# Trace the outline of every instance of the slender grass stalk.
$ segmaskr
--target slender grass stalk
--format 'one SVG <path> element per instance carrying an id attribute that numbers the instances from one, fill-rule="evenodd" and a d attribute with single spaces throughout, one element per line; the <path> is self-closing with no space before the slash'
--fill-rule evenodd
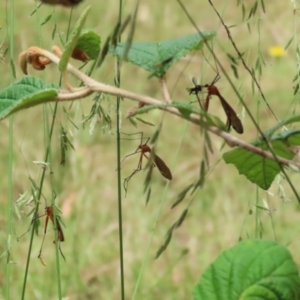
<path id="1" fill-rule="evenodd" d="M 117 179 L 118 199 L 118 212 L 119 232 L 120 264 L 120 275 L 121 295 L 121 299 L 124 300 L 125 298 L 124 271 L 123 245 L 123 230 L 122 223 L 123 225 L 122 216 L 122 194 L 121 171 L 121 154 L 120 131 L 120 113 L 121 111 L 120 106 L 120 102 L 121 98 L 117 96 L 117 108 L 116 112 L 117 116 L 117 159 L 117 175 L 118 181 Z M 139 0 L 138 0 L 136 6 L 135 13 L 135 17 L 131 27 L 130 35 L 129 36 L 126 47 L 130 48 L 133 39 L 135 26 L 135 22 L 139 4 Z M 120 61 L 119 57 L 117 60 L 117 64 L 115 82 L 116 86 L 120 88 L 121 75 L 120 77 L 122 59 L 127 59 L 124 56 Z M 123 4 L 122 0 L 119 0 L 119 13 L 118 24 L 122 24 L 122 8 Z M 121 32 L 118 38 L 118 42 L 121 42 Z"/>
<path id="2" fill-rule="evenodd" d="M 274 240 L 277 241 L 278 241 L 276 234 L 275 225 L 273 217 L 273 212 L 274 211 L 270 210 L 269 215 L 271 223 L 271 227 L 274 235 Z"/>
<path id="3" fill-rule="evenodd" d="M 57 212 L 55 208 L 54 209 L 55 203 L 55 196 L 53 183 L 53 179 L 52 175 L 50 175 L 50 179 L 52 194 L 52 199 L 51 204 L 53 207 L 53 224 L 55 239 L 55 250 L 56 266 L 57 290 L 57 295 L 59 300 L 63 298 L 61 285 L 60 262 L 59 244 L 58 240 L 57 221 L 56 223 L 57 217 Z M 46 104 L 44 107 L 44 119 L 45 133 L 48 138 L 47 143 L 48 144 L 49 162 L 50 174 L 54 173 L 52 168 L 53 166 L 53 160 L 51 148 L 51 144 L 53 128 L 54 126 L 57 114 L 58 104 L 56 103 L 54 107 L 52 123 L 50 127 L 48 122 L 49 118 L 48 106 Z"/>
<path id="4" fill-rule="evenodd" d="M 25 274 L 23 283 L 22 294 L 21 299 L 25 299 L 25 293 L 27 281 L 27 278 L 29 270 L 30 259 L 33 241 L 34 236 L 35 232 L 35 226 L 32 226 L 31 235 L 28 252 L 25 270 Z M 52 121 L 49 132 L 48 141 L 46 148 L 45 159 L 44 157 L 44 162 L 48 162 L 49 161 L 50 149 L 51 145 L 50 143 L 53 135 L 53 131 L 56 118 L 57 108 L 58 104 L 56 103 L 54 107 L 54 109 Z M 38 214 L 39 204 L 40 200 L 43 186 L 46 172 L 46 168 L 45 167 L 42 171 L 41 179 L 40 179 L 38 192 L 37 199 L 37 203 L 34 215 L 33 214 L 33 219 L 36 218 L 37 212 Z"/>
<path id="5" fill-rule="evenodd" d="M 7 245 L 6 247 L 7 255 L 5 273 L 5 299 L 10 299 L 10 289 L 11 267 L 11 251 L 12 219 L 12 214 L 13 190 L 13 130 L 14 120 L 13 116 L 9 116 L 9 141 L 8 150 L 9 154 L 8 165 L 8 170 L 7 174 L 8 180 L 8 186 L 7 209 Z M 14 12 L 15 14 L 14 7 L 14 0 L 10 0 L 10 11 L 5 15 L 9 15 L 9 22 L 7 22 L 9 41 L 10 61 L 11 65 L 10 70 L 10 80 L 12 84 L 14 77 L 13 62 L 12 58 L 14 57 Z"/>
<path id="6" fill-rule="evenodd" d="M 124 270 L 123 249 L 123 242 L 122 211 L 122 195 L 121 174 L 121 153 L 120 132 L 120 101 L 120 97 L 118 97 L 117 100 L 117 164 L 118 168 L 117 171 L 117 175 L 118 203 L 118 215 L 119 229 L 119 233 L 120 261 L 120 269 L 121 291 L 121 299 L 124 300 L 125 298 L 124 276 Z"/>
<path id="7" fill-rule="evenodd" d="M 116 111 L 117 127 L 117 178 L 118 200 L 118 214 L 119 236 L 119 247 L 120 269 L 120 274 L 121 296 L 121 300 L 125 300 L 125 295 L 124 274 L 124 268 L 123 245 L 123 235 L 122 204 L 122 196 L 121 173 L 121 154 L 120 131 L 120 120 L 121 122 L 120 113 L 121 112 L 120 105 L 121 98 L 117 97 L 117 107 Z M 121 63 L 118 58 L 116 62 L 117 64 L 115 80 L 116 87 L 120 87 L 121 81 Z M 120 25 L 122 21 L 122 7 L 123 5 L 122 0 L 119 0 L 119 12 L 118 21 Z M 122 41 L 121 40 L 121 34 L 118 38 L 118 42 Z"/>
<path id="8" fill-rule="evenodd" d="M 50 126 L 47 121 L 49 116 L 48 107 L 46 104 L 44 107 L 44 124 L 46 140 L 46 151 L 45 155 L 44 162 L 50 162 L 50 174 L 53 174 L 52 166 L 51 143 L 57 114 L 58 104 L 59 103 L 55 103 L 54 107 L 53 112 L 52 122 Z M 31 236 L 30 240 L 28 253 L 25 271 L 25 275 L 23 283 L 22 294 L 22 298 L 20 299 L 25 299 L 25 293 L 27 281 L 27 278 L 29 270 L 29 266 L 32 247 L 35 230 L 34 226 L 32 226 Z M 56 270 L 57 280 L 58 300 L 63 298 L 61 285 L 60 264 L 60 255 L 58 247 L 58 243 L 56 243 Z M 38 200 L 33 218 L 35 218 L 38 212 L 39 208 L 39 199 L 40 201 L 43 186 L 46 172 L 46 169 L 43 169 L 39 185 L 39 189 L 37 198 Z M 51 205 L 55 205 L 55 199 L 52 176 L 50 180 L 52 189 L 52 201 Z M 56 211 L 54 208 L 53 212 L 54 216 L 54 223 L 53 225 L 55 229 L 57 228 L 56 219 Z M 67 32 L 67 39 L 69 35 L 71 19 L 72 13 L 70 15 Z M 57 242 L 57 234 L 58 236 L 57 230 L 54 230 L 55 238 Z M 59 85 L 61 85 L 61 76 Z"/>
<path id="9" fill-rule="evenodd" d="M 60 256 L 58 236 L 57 225 L 57 211 L 54 207 L 55 207 L 55 195 L 53 182 L 53 178 L 51 175 L 50 180 L 52 190 L 52 197 L 51 205 L 53 206 L 53 224 L 55 239 L 55 257 L 57 285 L 57 295 L 59 300 L 63 299 L 61 283 L 60 260 Z M 53 130 L 57 114 L 58 104 L 57 102 L 54 107 L 52 123 L 50 129 L 48 122 L 45 120 L 48 120 L 48 108 L 46 105 L 44 108 L 45 131 L 45 133 L 48 138 L 48 145 L 50 168 L 50 174 L 54 173 L 52 168 L 53 164 L 53 161 L 51 149 L 51 143 Z M 71 9 L 68 25 L 66 33 L 66 41 L 67 43 L 71 28 L 71 22 L 73 13 L 73 9 Z M 60 76 L 59 84 L 61 87 L 62 80 L 62 76 Z"/>
<path id="10" fill-rule="evenodd" d="M 8 150 L 9 154 L 8 165 L 8 170 L 7 174 L 8 182 L 8 186 L 7 209 L 7 244 L 6 248 L 7 254 L 6 264 L 5 277 L 5 299 L 10 299 L 10 287 L 11 265 L 10 261 L 11 251 L 11 245 L 12 223 L 12 214 L 13 190 L 13 130 L 14 120 L 13 116 L 9 116 L 9 141 Z"/>
<path id="11" fill-rule="evenodd" d="M 259 191 L 257 187 L 256 188 L 256 202 L 255 219 L 255 238 L 259 238 L 260 234 L 260 212 L 259 203 L 260 205 L 259 200 Z"/>
<path id="12" fill-rule="evenodd" d="M 57 285 L 57 295 L 59 300 L 63 299 L 61 283 L 60 260 L 60 254 L 58 237 L 57 224 L 57 211 L 55 208 L 55 196 L 52 174 L 50 177 L 51 189 L 52 191 L 51 204 L 53 207 L 53 224 L 55 239 L 55 257 Z M 48 110 L 46 105 L 44 108 L 44 114 L 45 126 L 46 132 L 44 133 L 48 136 L 49 154 L 50 170 L 50 174 L 54 173 L 52 168 L 53 166 L 53 159 L 51 149 L 51 143 L 53 130 L 57 114 L 58 104 L 57 102 L 54 107 L 52 124 L 50 128 L 48 122 L 45 120 L 48 120 Z M 73 9 L 71 9 L 69 17 L 68 27 L 66 33 L 66 41 L 67 43 L 71 28 L 71 22 L 73 14 Z M 59 84 L 61 87 L 62 79 L 62 75 L 60 77 Z"/>
<path id="13" fill-rule="evenodd" d="M 47 105 L 44 105 L 44 130 L 46 138 L 45 140 L 46 144 L 46 149 L 44 158 L 44 162 L 48 162 L 49 158 L 51 154 L 51 143 L 54 125 L 55 124 L 56 114 L 58 104 L 56 103 L 54 107 L 52 122 L 50 129 L 47 121 L 48 117 Z M 29 245 L 27 258 L 24 277 L 22 290 L 21 299 L 25 299 L 25 295 L 27 283 L 27 278 L 28 276 L 31 253 L 33 242 L 35 231 L 35 226 L 32 226 L 31 235 Z M 40 177 L 38 190 L 37 201 L 35 211 L 33 215 L 34 220 L 38 214 L 40 201 L 42 193 L 46 172 L 46 168 L 44 168 Z M 39 44 L 42 44 L 42 36 L 39 25 L 38 27 L 39 31 L 38 36 Z M 39 15 L 37 11 L 36 16 L 37 20 L 37 24 L 39 24 Z M 60 300 L 62 297 L 61 292 L 61 288 L 59 287 L 60 292 L 57 293 L 60 295 Z M 56 236 L 58 234 L 55 232 Z"/>
<path id="14" fill-rule="evenodd" d="M 167 192 L 169 187 L 170 181 L 168 181 L 165 186 L 160 202 L 159 208 L 154 222 L 153 225 L 152 233 L 149 240 L 148 244 L 146 248 L 146 252 L 143 259 L 142 265 L 140 269 L 138 277 L 135 285 L 133 294 L 131 299 L 133 300 L 136 298 L 138 289 L 141 283 L 145 268 L 148 261 L 150 248 L 151 246 L 155 231 L 157 225 L 160 217 L 163 205 L 165 202 Z M 175 155 L 174 161 L 172 165 L 172 169 L 174 169 L 178 158 L 179 156 L 179 151 L 181 148 L 186 132 L 189 122 L 185 121 L 185 125 L 184 125 L 182 134 L 181 135 L 181 139 L 178 146 L 177 151 Z"/>

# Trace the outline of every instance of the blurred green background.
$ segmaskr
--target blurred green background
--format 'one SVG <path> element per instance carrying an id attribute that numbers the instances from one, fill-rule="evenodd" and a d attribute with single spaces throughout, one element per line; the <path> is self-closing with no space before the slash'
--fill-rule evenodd
<path id="1" fill-rule="evenodd" d="M 146 265 L 135 299 L 189 299 L 194 286 L 204 271 L 220 252 L 242 239 L 259 237 L 279 241 L 291 251 L 297 263 L 300 263 L 300 238 L 299 206 L 285 179 L 278 177 L 268 192 L 259 189 L 238 173 L 232 165 L 226 165 L 221 159 L 223 152 L 229 150 L 217 136 L 211 136 L 214 153 L 209 155 L 211 169 L 203 188 L 197 191 L 187 217 L 181 227 L 175 231 L 170 245 L 158 260 L 153 260 L 157 249 L 164 243 L 165 234 L 189 203 L 189 197 L 174 209 L 170 209 L 181 190 L 199 177 L 200 162 L 203 158 L 203 138 L 198 127 L 174 116 L 155 110 L 144 116 L 154 127 L 140 124 L 136 130 L 125 117 L 126 113 L 135 103 L 125 99 L 122 103 L 122 132 L 131 133 L 143 131 L 145 136 L 151 136 L 162 121 L 162 129 L 156 150 L 172 170 L 173 178 L 169 185 L 155 168 L 153 173 L 151 199 L 146 207 L 143 185 L 146 172 L 141 171 L 131 179 L 127 196 L 123 201 L 123 229 L 126 300 L 131 298 L 142 263 L 146 257 Z M 88 114 L 93 104 L 93 96 L 79 101 L 59 105 L 52 147 L 54 174 L 47 172 L 43 194 L 51 202 L 51 180 L 57 196 L 57 204 L 61 209 L 66 241 L 61 245 L 67 262 L 61 261 L 61 281 L 64 296 L 68 299 L 120 299 L 116 153 L 116 98 L 106 97 L 102 105 L 112 117 L 112 128 L 107 127 L 100 118 L 91 132 L 88 123 L 83 129 L 82 114 Z M 291 2 L 277 1 L 265 1 L 265 14 L 259 5 L 256 14 L 247 22 L 242 19 L 242 8 L 235 0 L 219 1 L 213 2 L 229 28 L 235 42 L 251 70 L 256 68 L 258 57 L 263 57 L 262 74 L 258 79 L 266 98 L 279 118 L 284 118 L 298 110 L 298 96 L 294 97 L 293 80 L 299 65 L 296 53 L 300 15 Z M 65 40 L 70 14 L 69 8 L 42 6 L 36 14 L 31 15 L 36 6 L 33 0 L 15 1 L 14 30 L 15 54 L 12 58 L 16 66 L 17 80 L 23 76 L 18 66 L 18 54 L 34 44 L 49 50 L 55 44 L 61 46 L 59 34 Z M 30 188 L 29 176 L 38 181 L 42 169 L 32 161 L 43 161 L 46 144 L 43 107 L 39 106 L 17 113 L 14 117 L 14 158 L 13 173 L 14 181 L 13 196 L 15 200 Z M 189 0 L 184 4 L 200 30 L 217 30 L 214 46 L 215 54 L 220 60 L 263 130 L 275 125 L 276 121 L 257 92 L 252 89 L 251 78 L 240 63 L 238 67 L 239 79 L 235 78 L 227 54 L 237 56 L 218 18 L 207 1 Z M 138 14 L 134 40 L 157 42 L 197 32 L 176 1 L 141 1 Z M 42 240 L 42 229 L 34 241 L 26 291 L 26 299 L 58 299 L 55 268 L 55 249 L 53 245 L 53 228 L 49 226 L 43 251 L 46 268 L 37 258 Z M 189 102 L 196 99 L 187 95 L 186 88 L 191 86 L 191 77 L 196 76 L 203 83 L 211 82 L 216 74 L 205 59 L 203 52 L 194 52 L 175 64 L 167 74 L 167 82 L 173 100 Z M 22 221 L 18 221 L 14 213 L 11 264 L 11 299 L 19 299 L 23 282 L 30 235 L 26 234 L 18 243 L 17 238 L 29 228 L 31 219 L 25 216 L 33 207 L 21 207 Z M 118 20 L 118 1 L 86 0 L 72 11 L 71 29 L 86 5 L 93 5 L 85 25 L 100 33 L 103 42 Z M 124 89 L 162 99 L 159 82 L 156 78 L 147 79 L 149 74 L 128 63 L 123 63 L 121 85 Z M 1 166 L 2 174 L 1 187 L 0 241 L 1 253 L 5 251 L 7 242 L 6 213 L 9 208 L 7 199 L 8 123 L 6 119 L 0 123 Z M 243 114 L 243 110 L 224 76 L 218 83 L 221 93 L 241 116 L 245 128 L 243 136 L 237 136 L 248 143 L 258 135 L 249 117 Z M 8 11 L 9 3 L 3 0 L 0 6 L 0 29 L 1 54 L 8 47 L 9 15 Z M 66 127 L 76 150 L 68 150 L 66 167 L 60 166 L 59 123 Z M 101 68 L 91 76 L 102 82 L 113 85 L 115 66 L 114 57 L 108 56 Z M 28 68 L 31 75 L 39 76 L 47 82 L 59 82 L 59 73 L 55 66 L 49 66 L 45 73 Z M 10 84 L 10 70 L 9 55 L 1 61 L 1 90 Z M 137 167 L 138 156 L 131 156 L 122 165 L 122 181 Z M 136 149 L 140 141 L 121 140 L 122 157 Z M 209 111 L 225 120 L 225 116 L 217 100 L 212 98 Z M 293 37 L 292 43 L 282 57 L 269 52 L 275 46 L 285 47 Z M 124 1 L 124 17 L 134 12 L 135 0 Z M 63 106 L 68 109 L 79 129 L 74 128 L 64 115 Z M 1 260 L 0 281 L 3 288 L 6 259 L 4 255 Z M 244 1 L 246 17 L 255 1 Z M 254 208 L 257 201 L 261 206 L 268 205 L 272 213 Z M 297 186 L 299 175 L 289 172 L 292 182 Z M 214 59 L 204 50 L 210 63 L 214 66 Z M 51 18 L 45 25 L 39 26 L 51 14 Z M 44 199 L 40 204 L 41 215 L 44 210 Z M 53 41 L 51 36 L 56 25 L 56 34 Z M 124 40 L 128 34 L 128 28 L 124 33 Z M 81 63 L 71 62 L 77 66 Z"/>

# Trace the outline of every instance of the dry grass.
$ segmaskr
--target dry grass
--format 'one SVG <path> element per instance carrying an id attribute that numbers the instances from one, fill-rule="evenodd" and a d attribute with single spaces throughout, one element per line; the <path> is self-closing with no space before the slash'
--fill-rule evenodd
<path id="1" fill-rule="evenodd" d="M 168 187 L 158 171 L 154 169 L 151 201 L 146 207 L 143 192 L 144 172 L 140 172 L 131 180 L 127 197 L 123 199 L 123 221 L 125 272 L 125 281 L 127 300 L 132 294 L 142 262 L 145 257 L 149 240 L 153 237 L 146 266 L 136 299 L 187 299 L 191 297 L 192 288 L 206 268 L 221 251 L 237 242 L 239 238 L 256 237 L 255 220 L 257 214 L 249 214 L 249 209 L 255 210 L 253 203 L 266 199 L 271 207 L 277 210 L 272 214 L 274 228 L 268 213 L 260 212 L 262 235 L 264 239 L 275 239 L 288 246 L 299 264 L 299 239 L 300 227 L 298 217 L 299 206 L 285 182 L 282 183 L 291 202 L 285 203 L 278 196 L 278 184 L 274 183 L 271 189 L 275 196 L 268 195 L 240 176 L 234 167 L 219 160 L 228 147 L 219 152 L 222 142 L 212 135 L 214 154 L 210 155 L 212 170 L 203 188 L 197 192 L 192 206 L 185 222 L 175 233 L 168 249 L 158 260 L 153 260 L 156 251 L 161 244 L 168 229 L 179 216 L 187 204 L 187 200 L 173 210 L 169 209 L 180 191 L 198 176 L 203 147 L 198 128 L 188 123 L 184 131 L 185 121 L 156 111 L 147 115 L 148 120 L 158 125 L 163 119 L 163 128 L 156 151 L 172 169 L 174 179 Z M 112 134 L 104 134 L 99 123 L 91 136 L 88 132 L 88 128 L 76 130 L 67 122 L 60 105 L 53 143 L 53 184 L 63 213 L 62 217 L 67 227 L 65 231 L 66 241 L 62 246 L 67 262 L 61 262 L 63 294 L 70 299 L 119 299 L 120 295 L 116 165 L 115 99 L 111 98 L 107 108 L 111 111 L 113 122 Z M 269 102 L 280 118 L 284 118 L 298 108 L 293 95 L 293 78 L 296 72 L 295 43 L 290 47 L 285 57 L 275 58 L 268 55 L 268 48 L 278 44 L 284 46 L 297 28 L 299 16 L 293 14 L 291 3 L 279 2 L 266 5 L 266 14 L 261 13 L 260 30 L 257 24 L 257 18 L 251 22 L 252 33 L 247 32 L 246 24 L 242 24 L 241 9 L 236 7 L 236 1 L 231 0 L 224 4 L 222 0 L 215 3 L 228 25 L 237 24 L 231 30 L 234 39 L 250 66 L 254 68 L 258 46 L 267 59 L 260 82 Z M 32 160 L 43 160 L 45 149 L 42 106 L 15 114 L 14 122 L 14 198 L 30 188 L 29 175 L 37 181 L 41 172 L 38 166 L 32 164 Z M 142 1 L 134 40 L 160 41 L 195 32 L 176 1 Z M 58 32 L 66 32 L 69 10 L 57 8 L 51 21 L 42 27 L 38 26 L 53 10 L 49 7 L 43 7 L 37 16 L 28 17 L 34 8 L 33 1 L 16 1 L 15 36 L 15 65 L 19 52 L 32 45 L 40 44 L 47 49 L 59 42 L 59 38 L 51 39 L 51 32 L 56 21 Z M 35 238 L 26 294 L 27 299 L 56 299 L 55 257 L 52 233 L 49 229 L 43 252 L 47 267 L 42 266 L 37 258 L 42 236 Z M 195 53 L 175 65 L 168 74 L 168 83 L 174 100 L 190 101 L 184 89 L 190 85 L 191 76 L 202 76 L 203 82 L 211 81 L 215 74 L 205 62 L 201 53 Z M 201 29 L 219 30 L 214 49 L 229 73 L 234 78 L 224 51 L 236 56 L 219 21 L 207 2 L 193 0 L 188 2 L 187 7 Z M 15 238 L 28 229 L 31 220 L 24 217 L 22 223 L 14 222 L 15 234 L 12 243 L 11 299 L 18 299 L 23 281 L 25 261 L 28 250 L 29 234 L 18 243 Z M 108 1 L 87 0 L 74 13 L 73 24 L 87 3 L 93 6 L 86 25 L 98 31 L 104 40 L 117 20 L 117 2 L 108 5 Z M 251 110 L 265 130 L 276 122 L 257 93 L 252 94 L 249 74 L 240 66 L 240 78 L 235 81 Z M 154 79 L 147 80 L 148 74 L 129 64 L 125 64 L 122 70 L 122 87 L 130 90 L 160 98 L 159 83 Z M 6 237 L 4 232 L 7 188 L 6 170 L 7 166 L 8 121 L 1 121 L 1 156 L 2 180 L 0 184 L 2 193 L 0 224 L 2 229 L 0 238 L 3 251 L 6 243 Z M 60 167 L 58 136 L 59 122 L 70 126 L 76 151 L 68 151 L 68 158 L 66 167 Z M 101 69 L 96 71 L 93 77 L 108 83 L 113 84 L 114 68 L 113 59 L 109 58 Z M 90 98 L 73 104 L 71 113 L 79 127 L 82 113 L 88 113 L 92 103 Z M 233 106 L 238 107 L 236 98 L 225 80 L 220 80 L 219 85 L 225 97 Z M 254 127 L 247 115 L 244 120 L 245 133 L 241 138 L 249 142 L 257 136 Z M 124 163 L 122 170 L 124 179 L 137 164 L 137 157 L 132 157 Z M 9 59 L 7 58 L 2 70 L 1 89 L 9 84 Z M 122 156 L 136 149 L 138 142 L 122 140 Z M 57 81 L 59 74 L 53 68 L 53 72 L 42 73 L 32 72 L 48 81 Z M 122 120 L 122 131 L 128 133 L 137 131 L 128 121 Z M 138 130 L 151 137 L 155 129 L 142 124 Z M 133 11 L 135 0 L 125 2 L 125 15 Z M 50 198 L 50 177 L 47 173 L 45 187 L 45 197 Z M 212 100 L 211 110 L 224 118 L 217 102 Z M 122 104 L 123 116 L 133 104 L 126 100 Z M 4 1 L 0 6 L 1 20 L 5 20 Z M 290 173 L 293 183 L 297 183 L 298 175 Z M 0 283 L 4 280 L 4 266 L 0 274 Z M 174 156 L 183 138 L 178 158 Z M 167 192 L 165 201 L 161 202 L 164 188 Z M 6 36 L 3 28 L 0 37 L 2 42 Z M 159 212 L 158 225 L 153 228 Z M 18 79 L 22 76 L 17 67 Z"/>

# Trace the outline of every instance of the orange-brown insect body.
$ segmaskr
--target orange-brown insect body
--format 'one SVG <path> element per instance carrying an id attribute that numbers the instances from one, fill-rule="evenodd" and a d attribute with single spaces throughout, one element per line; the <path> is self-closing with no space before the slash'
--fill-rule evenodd
<path id="1" fill-rule="evenodd" d="M 56 225 L 58 233 L 58 239 L 60 242 L 64 242 L 65 238 L 64 240 L 64 235 L 60 224 L 58 218 L 56 218 Z M 53 208 L 52 206 L 47 206 L 45 210 L 46 210 L 46 215 L 51 219 L 52 223 L 54 223 L 54 219 Z M 46 223 L 48 223 L 48 218 L 46 218 Z"/>
<path id="2" fill-rule="evenodd" d="M 162 159 L 154 153 L 153 155 L 155 164 L 160 172 L 166 179 L 171 180 L 172 180 L 172 175 L 170 170 Z M 146 157 L 148 160 L 148 157 L 144 154 L 148 152 L 150 153 L 152 151 L 150 147 L 148 145 L 144 144 L 145 145 L 141 145 L 138 147 L 141 151 L 142 155 Z"/>
<path id="3" fill-rule="evenodd" d="M 43 216 L 46 216 L 44 234 L 43 241 L 41 247 L 38 257 L 41 261 L 43 265 L 46 265 L 42 257 L 42 250 L 45 237 L 47 229 L 49 219 L 54 223 L 54 218 L 53 207 L 51 206 L 47 206 L 45 209 L 45 215 Z M 60 242 L 64 242 L 64 235 L 58 218 L 56 216 L 56 222 L 55 222 L 57 230 L 57 240 L 60 244 Z M 61 254 L 65 261 L 65 256 L 64 256 L 59 243 L 58 247 Z M 57 242 L 54 239 L 53 243 Z"/>
<path id="4" fill-rule="evenodd" d="M 124 189 L 126 193 L 127 191 L 128 183 L 131 178 L 138 172 L 142 169 L 142 163 L 143 157 L 150 158 L 145 154 L 147 153 L 151 153 L 152 149 L 146 144 L 141 144 L 134 153 L 128 155 L 131 155 L 136 153 L 140 153 L 140 156 L 137 168 L 133 172 L 133 173 L 124 180 Z M 161 158 L 154 153 L 153 154 L 153 159 L 154 161 L 153 166 L 157 166 L 158 169 L 162 175 L 163 176 L 168 180 L 172 180 L 172 175 L 170 170 Z"/>
<path id="5" fill-rule="evenodd" d="M 138 149 L 140 149 L 142 153 L 144 153 L 151 152 L 151 148 L 146 144 L 142 144 L 144 145 L 140 145 L 139 144 Z"/>
<path id="6" fill-rule="evenodd" d="M 227 129 L 229 130 L 231 125 L 234 128 L 237 133 L 242 134 L 243 132 L 243 127 L 241 121 L 238 117 L 236 113 L 233 109 L 228 103 L 222 96 L 219 92 L 216 86 L 212 85 L 205 85 L 208 91 L 208 93 L 205 104 L 205 111 L 207 111 L 209 106 L 209 102 L 210 96 L 214 95 L 218 97 L 225 112 L 227 117 Z"/>

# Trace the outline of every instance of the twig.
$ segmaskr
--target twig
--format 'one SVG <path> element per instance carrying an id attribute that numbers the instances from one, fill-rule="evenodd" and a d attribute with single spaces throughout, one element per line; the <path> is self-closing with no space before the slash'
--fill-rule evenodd
<path id="1" fill-rule="evenodd" d="M 166 81 L 166 77 L 164 76 L 160 78 L 159 81 L 161 85 L 162 94 L 164 99 L 166 103 L 170 103 L 172 102 L 171 99 L 168 88 L 167 87 Z"/>
<path id="2" fill-rule="evenodd" d="M 89 77 L 68 63 L 67 70 L 84 83 L 85 86 L 75 91 L 61 90 L 56 98 L 49 100 L 54 102 L 74 100 L 85 97 L 94 92 L 100 92 L 136 101 L 144 105 L 161 105 L 160 109 L 183 118 L 183 116 L 177 108 L 173 107 L 164 107 L 165 102 L 148 96 L 141 95 L 119 88 L 101 83 Z M 277 156 L 270 152 L 261 149 L 245 142 L 216 127 L 208 125 L 200 119 L 199 115 L 191 113 L 189 117 L 189 121 L 197 125 L 202 124 L 205 126 L 208 131 L 224 139 L 230 147 L 239 147 L 268 159 L 275 161 L 285 166 L 292 166 L 300 170 L 300 164 L 290 160 Z M 58 65 L 60 60 L 59 57 L 48 51 L 40 48 L 35 47 L 35 50 L 38 49 L 40 55 L 48 59 L 52 62 Z M 20 61 L 21 65 L 26 67 L 22 61 Z M 22 52 L 25 58 L 24 53 Z"/>

